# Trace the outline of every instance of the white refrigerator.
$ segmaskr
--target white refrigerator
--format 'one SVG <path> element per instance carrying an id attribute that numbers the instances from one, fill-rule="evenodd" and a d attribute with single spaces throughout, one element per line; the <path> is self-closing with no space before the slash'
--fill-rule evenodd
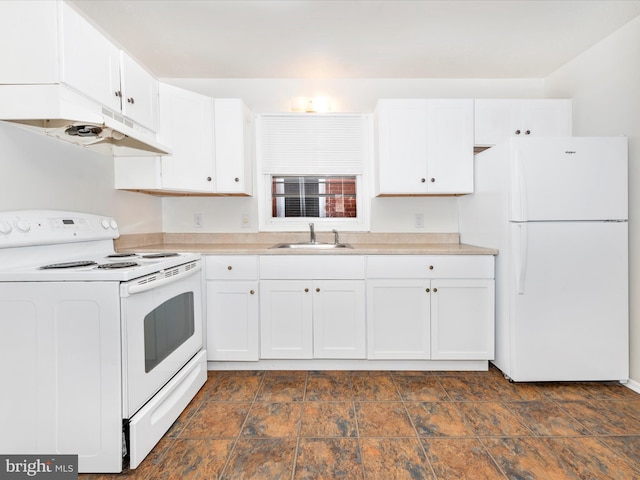
<path id="1" fill-rule="evenodd" d="M 627 139 L 623 137 L 602 138 L 584 137 L 513 138 L 476 156 L 475 188 L 473 194 L 458 198 L 461 242 L 500 249 L 496 261 L 496 349 L 494 363 L 512 381 L 551 381 L 628 380 L 629 358 L 628 269 L 628 228 Z"/>

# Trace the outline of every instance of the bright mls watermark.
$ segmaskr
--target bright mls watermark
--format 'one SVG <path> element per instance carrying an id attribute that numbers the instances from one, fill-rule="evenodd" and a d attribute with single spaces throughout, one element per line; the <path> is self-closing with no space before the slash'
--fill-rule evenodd
<path id="1" fill-rule="evenodd" d="M 0 455 L 0 480 L 44 479 L 49 480 L 78 480 L 78 455 Z"/>

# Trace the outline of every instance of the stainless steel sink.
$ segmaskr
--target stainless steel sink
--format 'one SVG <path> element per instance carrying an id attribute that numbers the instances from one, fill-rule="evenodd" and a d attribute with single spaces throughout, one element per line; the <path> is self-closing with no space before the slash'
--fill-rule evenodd
<path id="1" fill-rule="evenodd" d="M 348 244 L 340 243 L 318 243 L 303 242 L 299 243 L 280 243 L 275 245 L 269 248 L 276 249 L 298 249 L 321 250 L 341 249 L 348 248 L 352 248 L 352 246 Z"/>

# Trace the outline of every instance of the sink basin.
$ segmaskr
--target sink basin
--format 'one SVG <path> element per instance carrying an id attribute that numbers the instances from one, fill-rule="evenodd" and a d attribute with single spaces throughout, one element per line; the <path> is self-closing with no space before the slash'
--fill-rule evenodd
<path id="1" fill-rule="evenodd" d="M 348 244 L 338 243 L 316 243 L 305 242 L 301 243 L 283 243 L 277 244 L 269 248 L 277 249 L 298 249 L 321 250 L 341 249 L 348 248 L 352 248 L 352 246 Z"/>

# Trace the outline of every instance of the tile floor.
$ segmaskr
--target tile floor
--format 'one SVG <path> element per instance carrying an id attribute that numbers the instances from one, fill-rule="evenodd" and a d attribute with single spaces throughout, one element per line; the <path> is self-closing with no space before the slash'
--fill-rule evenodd
<path id="1" fill-rule="evenodd" d="M 80 480 L 133 479 L 139 480 L 188 479 L 376 479 L 388 480 L 414 479 L 640 479 L 640 395 L 617 383 L 511 384 L 495 369 L 484 372 L 282 372 L 211 372 L 202 390 L 138 469 L 119 475 L 80 475 Z"/>

